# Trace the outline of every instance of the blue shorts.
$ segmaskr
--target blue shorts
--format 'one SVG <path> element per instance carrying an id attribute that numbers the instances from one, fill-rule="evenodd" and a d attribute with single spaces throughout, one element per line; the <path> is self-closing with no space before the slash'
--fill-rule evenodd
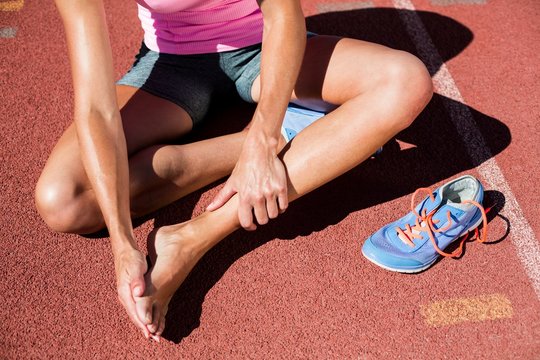
<path id="1" fill-rule="evenodd" d="M 198 125 L 206 116 L 213 101 L 218 99 L 222 100 L 231 96 L 240 96 L 244 101 L 252 103 L 251 90 L 254 81 L 260 73 L 261 51 L 261 43 L 230 51 L 215 53 L 180 55 L 154 52 L 143 43 L 130 70 L 116 83 L 135 87 L 179 105 L 190 115 L 194 125 Z M 316 34 L 308 33 L 308 38 Z"/>

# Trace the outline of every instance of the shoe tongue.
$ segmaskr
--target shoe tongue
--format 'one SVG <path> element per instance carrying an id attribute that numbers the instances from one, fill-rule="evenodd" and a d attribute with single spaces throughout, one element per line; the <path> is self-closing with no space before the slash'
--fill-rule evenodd
<path id="1" fill-rule="evenodd" d="M 468 203 L 460 203 L 454 202 L 449 199 L 446 204 L 447 205 L 450 207 L 451 207 L 464 211 L 466 211 L 470 209 L 472 205 Z"/>
<path id="2" fill-rule="evenodd" d="M 433 209 L 435 209 L 440 206 L 442 199 L 441 195 L 440 190 L 434 193 L 433 192 L 434 200 L 432 200 L 430 196 L 427 196 L 423 201 L 419 203 L 415 209 L 418 214 L 420 214 L 425 210 L 428 215 Z"/>

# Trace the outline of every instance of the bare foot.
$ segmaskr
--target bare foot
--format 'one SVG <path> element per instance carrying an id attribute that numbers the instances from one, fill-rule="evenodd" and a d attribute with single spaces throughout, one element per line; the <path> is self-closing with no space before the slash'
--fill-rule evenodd
<path id="1" fill-rule="evenodd" d="M 170 300 L 197 262 L 204 253 L 195 250 L 196 239 L 189 222 L 155 229 L 148 235 L 148 250 L 153 266 L 145 276 L 146 286 L 145 292 L 142 297 L 135 297 L 137 314 L 141 321 L 145 324 L 155 340 L 159 341 L 165 326 L 165 318 Z"/>

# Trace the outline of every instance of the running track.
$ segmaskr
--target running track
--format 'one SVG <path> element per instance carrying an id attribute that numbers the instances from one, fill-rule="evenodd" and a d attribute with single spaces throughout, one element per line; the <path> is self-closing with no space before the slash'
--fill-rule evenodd
<path id="1" fill-rule="evenodd" d="M 33 186 L 57 138 L 70 121 L 72 89 L 62 28 L 52 2 L 0 0 L 0 178 L 2 209 L 0 228 L 0 292 L 2 296 L 0 358 L 159 358 L 300 358 L 383 359 L 389 358 L 540 359 L 540 188 L 540 126 L 540 4 L 534 0 L 403 0 L 303 1 L 309 29 L 316 32 L 343 35 L 377 42 L 416 53 L 429 65 L 438 94 L 412 127 L 397 136 L 377 159 L 371 160 L 295 204 L 281 218 L 256 233 L 237 232 L 217 246 L 198 265 L 172 301 L 167 321 L 166 340 L 161 344 L 146 342 L 129 322 L 116 298 L 112 258 L 107 239 L 92 239 L 52 233 L 39 218 L 33 206 Z M 414 276 L 390 273 L 377 268 L 362 257 L 359 250 L 363 240 L 379 227 L 408 211 L 410 193 L 420 186 L 435 186 L 466 172 L 479 177 L 486 184 L 488 205 L 497 203 L 490 216 L 490 246 L 471 242 L 460 260 L 445 259 L 426 272 Z M 107 1 L 117 75 L 127 69 L 140 40 L 134 3 Z M 135 230 L 142 248 L 145 236 L 152 227 L 181 221 L 201 212 L 217 189 L 218 183 L 154 214 Z M 240 105 L 223 110 L 238 129 L 246 121 L 252 108 Z M 225 130 L 216 125 L 197 136 L 215 135 Z"/>

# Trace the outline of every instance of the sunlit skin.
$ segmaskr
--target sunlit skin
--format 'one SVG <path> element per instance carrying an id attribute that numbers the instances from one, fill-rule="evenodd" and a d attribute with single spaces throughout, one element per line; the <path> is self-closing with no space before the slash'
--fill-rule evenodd
<path id="1" fill-rule="evenodd" d="M 114 85 L 113 65 L 102 0 L 55 0 L 66 29 L 75 93 L 74 124 L 68 128 L 52 152 L 36 187 L 36 205 L 45 222 L 57 232 L 87 233 L 108 227 L 116 271 L 118 295 L 130 318 L 146 337 L 159 340 L 164 328 L 168 302 L 197 261 L 218 242 L 237 229 L 254 230 L 285 211 L 289 203 L 358 165 L 398 132 L 410 125 L 432 97 L 432 80 L 423 64 L 411 54 L 358 40 L 319 35 L 306 41 L 305 25 L 299 1 L 283 0 L 266 0 L 260 3 L 264 18 L 264 28 L 261 73 L 252 86 L 252 96 L 258 104 L 248 129 L 238 133 L 184 145 L 166 145 L 172 140 L 188 133 L 193 124 L 185 111 L 172 103 L 131 87 Z M 131 218 L 149 213 L 229 174 L 228 180 L 203 214 L 185 223 L 155 229 L 147 238 L 152 265 L 149 270 L 134 238 Z M 286 147 L 280 135 L 281 122 L 289 101 L 333 111 L 304 130 Z M 145 128 L 148 119 L 152 119 L 152 127 Z"/>

